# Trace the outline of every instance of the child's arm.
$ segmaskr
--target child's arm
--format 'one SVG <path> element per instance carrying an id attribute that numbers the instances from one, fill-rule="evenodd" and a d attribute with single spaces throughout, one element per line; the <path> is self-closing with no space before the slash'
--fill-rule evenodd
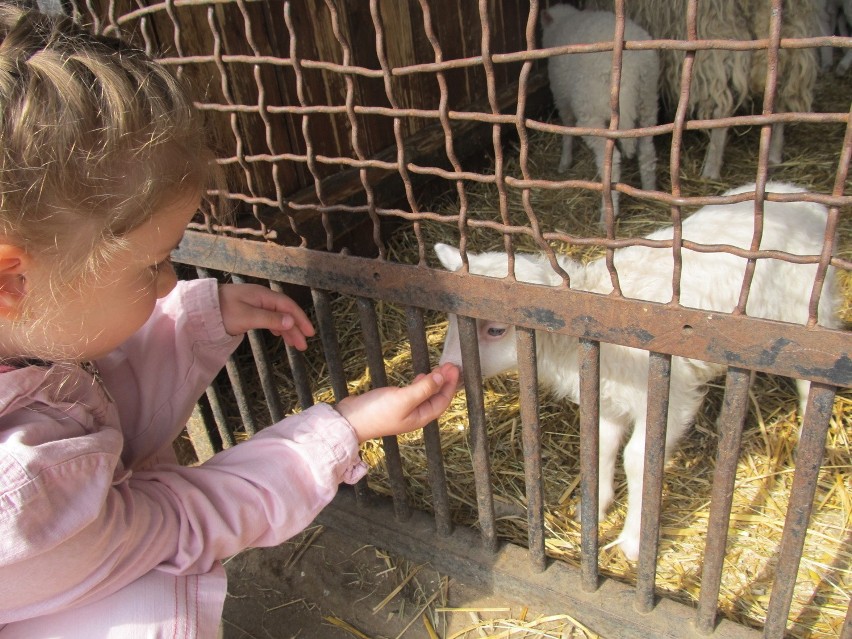
<path id="1" fill-rule="evenodd" d="M 0 623 L 59 610 L 106 596 L 154 568 L 174 573 L 204 573 L 216 562 L 248 547 L 277 545 L 306 527 L 335 494 L 340 481 L 356 482 L 366 470 L 358 455 L 358 440 L 422 427 L 446 409 L 458 381 L 458 371 L 449 364 L 403 388 L 381 388 L 340 403 L 343 411 L 355 422 L 355 427 L 328 405 L 321 404 L 264 429 L 254 437 L 215 456 L 197 468 L 162 464 L 119 481 L 115 479 L 117 440 L 109 429 L 82 433 L 72 438 L 39 446 L 31 437 L 60 431 L 69 436 L 74 426 L 69 413 L 61 424 L 49 424 L 53 413 L 23 411 L 21 418 L 32 420 L 31 428 L 19 422 L 17 427 L 32 434 L 10 445 L 11 460 L 29 459 L 40 451 L 54 451 L 55 460 L 39 459 L 39 473 L 20 471 L 19 502 L 0 524 L 0 533 L 14 551 L 14 561 L 0 562 L 0 582 L 20 585 L 4 592 Z M 20 531 L 33 531 L 23 538 Z"/>

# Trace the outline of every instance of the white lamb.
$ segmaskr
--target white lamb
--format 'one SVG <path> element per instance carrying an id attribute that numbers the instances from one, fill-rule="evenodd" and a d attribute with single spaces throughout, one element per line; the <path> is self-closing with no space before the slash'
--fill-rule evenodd
<path id="1" fill-rule="evenodd" d="M 649 354 L 645 351 L 612 344 L 601 344 L 600 459 L 599 517 L 603 518 L 614 497 L 615 462 L 622 438 L 633 428 L 623 453 L 628 492 L 627 515 L 618 541 L 625 556 L 634 561 L 638 557 L 642 493 Z M 797 265 L 778 260 L 759 259 L 747 304 L 747 315 L 801 324 L 806 320 L 817 265 Z M 726 253 L 705 253 L 683 250 L 681 302 L 684 306 L 730 313 L 738 302 L 746 260 Z M 826 207 L 811 203 L 766 203 L 761 249 L 775 249 L 797 255 L 817 255 L 821 251 L 827 217 Z M 692 423 L 707 390 L 707 383 L 724 373 L 725 366 L 675 356 L 672 367 L 666 446 L 667 457 Z M 657 302 L 670 302 L 673 265 L 671 250 L 635 246 L 617 250 L 614 259 L 625 296 Z M 753 231 L 753 200 L 735 204 L 705 207 L 683 221 L 683 238 L 699 243 L 750 247 Z M 541 383 L 559 398 L 579 401 L 578 344 L 577 337 L 537 330 L 538 373 Z M 518 367 L 513 326 L 493 321 L 477 320 L 478 342 L 483 376 L 490 377 Z M 612 291 L 611 281 L 603 258 L 584 265 L 560 255 L 559 263 L 569 275 L 572 289 L 606 294 Z M 562 283 L 544 256 L 518 253 L 514 264 L 519 281 L 554 286 Z M 834 271 L 829 269 L 818 311 L 819 324 L 835 328 L 840 326 L 838 311 L 841 298 Z M 471 273 L 501 278 L 507 275 L 506 253 L 468 254 Z M 456 317 L 451 315 L 440 362 L 462 363 Z M 445 269 L 458 270 L 462 264 L 458 249 L 439 243 L 434 248 Z M 804 192 L 802 188 L 782 183 L 769 183 L 767 190 L 788 193 Z M 671 239 L 674 231 L 670 226 L 647 236 L 654 239 Z M 797 380 L 802 410 L 810 383 Z M 753 191 L 754 184 L 728 191 L 732 194 Z"/>
<path id="2" fill-rule="evenodd" d="M 563 125 L 606 129 L 610 123 L 610 95 L 612 51 L 590 53 L 572 53 L 548 58 L 548 71 L 550 86 Z M 624 50 L 619 95 L 619 130 L 653 126 L 657 123 L 658 100 L 659 58 L 656 50 Z M 616 24 L 615 14 L 603 11 L 580 11 L 568 5 L 556 5 L 541 11 L 542 43 L 545 48 L 567 45 L 613 41 Z M 656 187 L 656 154 L 651 136 L 638 138 L 622 138 L 612 154 L 612 182 L 620 181 L 621 150 L 627 158 L 638 157 L 642 189 L 653 191 Z M 598 136 L 582 136 L 594 154 L 599 177 L 603 174 L 606 138 Z M 625 24 L 624 37 L 626 41 L 650 40 L 650 34 L 629 20 Z M 564 135 L 559 172 L 566 172 L 572 163 L 572 136 Z M 618 191 L 612 191 L 614 214 L 618 215 Z"/>

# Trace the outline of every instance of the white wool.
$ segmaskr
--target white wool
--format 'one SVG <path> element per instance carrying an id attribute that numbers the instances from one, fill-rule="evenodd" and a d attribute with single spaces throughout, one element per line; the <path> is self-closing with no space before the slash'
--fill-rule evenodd
<path id="1" fill-rule="evenodd" d="M 815 0 L 821 36 L 832 36 L 836 35 L 848 37 L 852 28 L 852 0 Z M 843 76 L 852 64 L 852 49 L 841 49 L 841 58 L 835 70 L 836 76 Z M 829 71 L 833 63 L 834 51 L 832 46 L 820 47 L 820 71 Z"/>
<path id="2" fill-rule="evenodd" d="M 749 101 L 761 105 L 766 75 L 766 51 L 703 50 L 696 53 L 689 99 L 689 113 L 698 119 L 727 118 Z M 697 38 L 739 40 L 768 38 L 770 22 L 770 0 L 703 0 L 697 4 Z M 812 49 L 781 49 L 779 53 L 778 81 L 774 107 L 775 112 L 811 111 L 818 64 L 816 52 Z M 668 0 L 631 0 L 624 5 L 629 17 L 643 27 L 656 39 L 686 39 L 686 2 L 672 2 Z M 824 0 L 784 0 L 782 16 L 781 38 L 812 37 L 820 34 L 818 4 Z M 680 96 L 682 67 L 685 55 L 683 51 L 661 50 L 661 93 L 669 111 L 673 112 Z M 704 178 L 719 179 L 726 134 L 726 129 L 713 129 L 702 173 Z M 783 145 L 783 125 L 774 125 L 769 158 L 770 164 L 780 163 Z M 586 9 L 612 9 L 614 0 L 585 0 Z"/>
<path id="3" fill-rule="evenodd" d="M 633 430 L 623 453 L 628 486 L 628 510 L 619 542 L 628 559 L 638 557 L 648 374 L 648 352 L 613 344 L 601 344 L 600 459 L 600 518 L 604 516 L 614 497 L 613 474 L 622 437 Z M 757 262 L 746 310 L 750 316 L 801 324 L 807 322 L 810 297 L 817 266 L 803 265 L 763 258 Z M 682 250 L 681 304 L 688 307 L 730 313 L 738 303 L 746 260 L 727 253 L 705 253 Z M 806 202 L 780 203 L 766 201 L 764 207 L 763 250 L 775 249 L 796 255 L 820 255 L 828 214 L 824 206 Z M 670 301 L 673 266 L 672 250 L 635 246 L 616 250 L 614 258 L 624 296 L 663 303 Z M 707 390 L 707 383 L 725 372 L 723 365 L 673 357 L 666 449 L 668 455 L 691 425 Z M 706 207 L 683 220 L 683 239 L 704 244 L 725 244 L 748 249 L 753 235 L 754 201 Z M 569 335 L 537 331 L 538 380 L 556 396 L 577 402 L 579 398 L 578 339 Z M 493 321 L 477 321 L 478 340 L 483 376 L 490 377 L 518 367 L 513 327 Z M 572 289 L 608 294 L 613 289 L 603 257 L 584 265 L 561 255 L 558 263 L 569 273 Z M 556 286 L 562 282 L 544 256 L 517 254 L 515 265 L 516 276 L 520 281 Z M 820 325 L 838 328 L 841 296 L 833 267 L 828 271 L 818 314 Z M 505 278 L 508 261 L 505 253 L 468 254 L 471 274 Z M 456 317 L 451 315 L 441 360 L 462 365 Z M 440 243 L 434 247 L 444 267 L 455 271 L 462 265 L 458 249 Z M 767 191 L 789 193 L 804 192 L 800 187 L 781 183 L 768 183 Z M 674 230 L 670 226 L 647 236 L 654 239 L 672 239 Z M 801 411 L 810 383 L 799 381 Z M 755 190 L 753 183 L 727 192 L 733 194 Z"/>
<path id="4" fill-rule="evenodd" d="M 612 52 L 602 52 L 566 54 L 548 58 L 548 73 L 551 90 L 563 124 L 569 126 L 607 128 L 610 123 L 610 93 L 612 62 Z M 659 54 L 655 51 L 623 50 L 619 96 L 619 130 L 656 125 L 658 106 Z M 566 45 L 612 42 L 616 25 L 615 14 L 605 11 L 580 11 L 567 5 L 556 5 L 541 12 L 542 46 L 548 48 Z M 621 139 L 618 146 L 627 158 L 633 158 L 638 152 L 642 189 L 656 190 L 656 154 L 651 137 Z M 599 177 L 603 172 L 606 139 L 602 137 L 584 136 L 584 140 L 594 153 Z M 629 41 L 647 41 L 651 35 L 628 19 L 625 25 L 624 40 Z M 572 156 L 572 136 L 564 135 L 559 171 L 565 171 L 570 167 Z M 613 153 L 612 182 L 620 181 L 620 153 L 617 147 Z M 618 216 L 618 193 L 613 191 L 614 214 Z"/>

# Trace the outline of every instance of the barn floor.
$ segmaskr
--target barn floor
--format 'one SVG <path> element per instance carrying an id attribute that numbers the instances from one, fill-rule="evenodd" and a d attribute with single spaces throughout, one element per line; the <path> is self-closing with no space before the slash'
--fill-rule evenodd
<path id="1" fill-rule="evenodd" d="M 558 611 L 529 611 L 523 603 L 487 593 L 441 576 L 427 564 L 419 566 L 388 555 L 374 547 L 360 545 L 347 536 L 328 528 L 313 526 L 298 537 L 277 548 L 248 550 L 225 563 L 229 578 L 229 590 L 224 613 L 224 639 L 381 639 L 422 639 L 503 636 L 510 628 L 515 638 L 542 636 L 542 632 L 555 631 L 554 637 L 592 638 L 596 636 L 574 627 L 569 618 Z M 424 608 L 434 633 L 424 623 Z"/>

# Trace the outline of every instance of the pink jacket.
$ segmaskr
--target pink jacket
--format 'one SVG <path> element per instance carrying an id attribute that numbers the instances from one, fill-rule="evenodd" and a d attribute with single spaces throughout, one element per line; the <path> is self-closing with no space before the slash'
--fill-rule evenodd
<path id="1" fill-rule="evenodd" d="M 352 484 L 366 473 L 359 458 L 357 437 L 348 422 L 328 405 L 319 405 L 264 429 L 253 438 L 215 456 L 195 468 L 176 464 L 169 445 L 187 421 L 195 402 L 241 340 L 226 334 L 221 317 L 215 280 L 183 282 L 163 301 L 143 328 L 116 351 L 97 363 L 103 384 L 78 367 L 31 366 L 0 374 L 0 624 L 60 611 L 108 596 L 154 569 L 174 574 L 195 574 L 209 572 L 216 562 L 248 547 L 277 545 L 305 528 L 334 495 L 341 480 Z"/>

